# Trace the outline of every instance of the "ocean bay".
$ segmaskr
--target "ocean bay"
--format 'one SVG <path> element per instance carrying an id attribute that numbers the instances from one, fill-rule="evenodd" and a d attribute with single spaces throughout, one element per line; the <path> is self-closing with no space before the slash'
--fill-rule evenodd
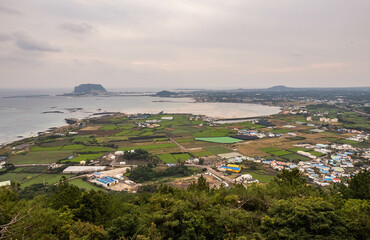
<path id="1" fill-rule="evenodd" d="M 48 128 L 66 125 L 65 118 L 85 118 L 93 116 L 94 113 L 109 112 L 120 112 L 129 114 L 142 113 L 157 113 L 162 111 L 166 113 L 188 113 L 205 115 L 215 118 L 238 118 L 264 116 L 278 113 L 281 108 L 255 104 L 233 103 L 198 103 L 190 98 L 164 98 L 145 96 L 120 96 L 102 97 L 98 96 L 84 97 L 44 96 L 30 96 L 24 97 L 1 98 L 0 107 L 0 144 L 16 140 L 20 138 L 37 135 L 38 132 L 47 130 Z"/>

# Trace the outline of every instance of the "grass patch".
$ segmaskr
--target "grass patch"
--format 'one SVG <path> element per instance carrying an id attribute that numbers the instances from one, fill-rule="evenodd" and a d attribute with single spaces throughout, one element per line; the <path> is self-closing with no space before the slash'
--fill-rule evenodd
<path id="1" fill-rule="evenodd" d="M 79 144 L 75 144 L 71 145 L 67 145 L 62 147 L 61 150 L 79 150 L 85 148 L 86 146 Z"/>
<path id="2" fill-rule="evenodd" d="M 254 179 L 259 180 L 260 183 L 268 183 L 272 181 L 275 177 L 275 176 L 268 175 L 266 174 L 262 174 L 254 172 L 248 172 L 250 171 L 246 172 L 251 175 Z"/>
<path id="3" fill-rule="evenodd" d="M 161 161 L 165 163 L 177 163 L 177 160 L 171 155 L 173 154 L 161 154 L 157 155 L 158 159 L 159 157 Z"/>
<path id="4" fill-rule="evenodd" d="M 281 156 L 290 154 L 292 153 L 284 150 L 277 150 L 279 151 L 275 151 L 267 152 L 270 154 L 276 156 Z"/>
<path id="5" fill-rule="evenodd" d="M 30 151 L 56 151 L 61 149 L 63 147 L 61 146 L 46 147 L 42 147 L 36 146 L 34 147 L 32 147 Z"/>
<path id="6" fill-rule="evenodd" d="M 314 151 L 309 151 L 309 153 L 315 156 L 320 157 L 325 155 L 325 154 Z"/>
<path id="7" fill-rule="evenodd" d="M 208 151 L 202 151 L 200 152 L 192 152 L 192 156 L 193 155 L 196 157 L 203 157 L 213 155 L 213 153 Z"/>
<path id="8" fill-rule="evenodd" d="M 204 148 L 208 151 L 214 154 L 220 154 L 232 152 L 230 149 L 220 146 L 216 146 L 214 147 L 210 147 Z"/>
<path id="9" fill-rule="evenodd" d="M 52 174 L 42 174 L 38 176 L 37 176 L 26 181 L 21 184 L 21 188 L 24 188 L 30 186 L 34 184 L 38 184 L 43 183 L 50 185 L 57 183 L 63 177 L 61 176 L 65 176 L 67 178 L 73 177 L 73 175 Z"/>
<path id="10" fill-rule="evenodd" d="M 190 154 L 186 153 L 181 153 L 183 154 L 172 154 L 172 155 L 176 160 L 185 161 L 192 157 Z"/>
<path id="11" fill-rule="evenodd" d="M 80 188 L 88 190 L 97 190 L 95 191 L 101 190 L 105 190 L 92 184 L 81 179 L 72 179 L 74 180 L 70 180 L 69 183 L 74 185 Z"/>
<path id="12" fill-rule="evenodd" d="M 351 140 L 346 139 L 342 139 L 338 141 L 341 143 L 351 144 L 355 144 L 359 143 L 359 142 Z"/>
<path id="13" fill-rule="evenodd" d="M 15 182 L 22 183 L 40 175 L 39 173 L 7 173 L 0 175 L 0 181 L 4 181 L 11 180 L 13 182 Z"/>
<path id="14" fill-rule="evenodd" d="M 284 155 L 280 157 L 282 158 L 289 161 L 306 161 L 310 160 L 310 158 L 297 154 L 290 154 L 288 155 Z"/>
<path id="15" fill-rule="evenodd" d="M 265 148 L 261 148 L 260 150 L 267 153 L 275 151 L 277 151 L 279 150 L 273 147 L 267 147 Z"/>

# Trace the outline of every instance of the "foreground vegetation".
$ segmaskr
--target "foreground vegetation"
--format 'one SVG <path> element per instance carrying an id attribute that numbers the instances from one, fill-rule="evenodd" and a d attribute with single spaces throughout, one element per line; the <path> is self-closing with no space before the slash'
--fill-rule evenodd
<path id="1" fill-rule="evenodd" d="M 285 170 L 267 185 L 252 185 L 246 189 L 240 185 L 230 188 L 210 189 L 202 176 L 186 190 L 176 189 L 163 185 L 154 193 L 142 193 L 132 194 L 82 190 L 62 179 L 57 186 L 49 187 L 38 186 L 34 189 L 19 190 L 16 186 L 0 189 L 0 239 L 10 238 L 17 239 L 369 239 L 370 227 L 370 184 L 370 173 L 366 171 L 359 174 L 350 181 L 348 187 L 344 185 L 336 186 L 328 190 L 318 189 L 308 185 L 297 170 L 289 171 Z"/>

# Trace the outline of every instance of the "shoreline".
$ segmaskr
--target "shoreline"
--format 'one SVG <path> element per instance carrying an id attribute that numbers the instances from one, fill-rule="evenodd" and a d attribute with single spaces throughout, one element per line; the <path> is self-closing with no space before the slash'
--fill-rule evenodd
<path id="1" fill-rule="evenodd" d="M 60 126 L 55 126 L 49 127 L 45 130 L 39 130 L 38 133 L 25 133 L 20 139 L 16 139 L 0 143 L 0 147 L 4 147 L 10 144 L 12 144 L 18 141 L 23 141 L 29 138 L 40 137 L 39 133 L 42 132 L 46 134 L 46 135 L 50 134 L 54 134 L 58 132 L 59 131 L 63 130 L 63 128 L 67 128 L 72 126 L 75 124 L 67 124 L 67 122 L 64 122 L 66 123 Z M 75 123 L 80 123 L 85 120 L 93 118 L 101 118 L 109 116 L 119 115 L 119 114 L 123 115 L 127 115 L 147 114 L 145 113 L 136 113 L 114 112 L 96 112 L 86 117 L 80 118 L 76 118 L 77 122 Z M 256 117 L 246 117 L 228 118 L 224 118 L 210 117 L 204 114 L 200 114 L 200 115 L 208 118 L 215 122 L 220 121 L 238 121 L 243 120 L 247 121 L 252 119 L 269 117 L 275 115 L 275 114 L 255 116 Z M 183 112 L 185 113 L 177 113 L 163 112 L 163 114 L 170 114 L 174 115 L 179 114 L 188 114 L 199 115 L 197 114 Z M 280 108 L 280 112 L 276 113 L 277 114 L 281 113 L 281 109 Z M 213 103 L 217 103 L 219 102 L 215 102 Z"/>

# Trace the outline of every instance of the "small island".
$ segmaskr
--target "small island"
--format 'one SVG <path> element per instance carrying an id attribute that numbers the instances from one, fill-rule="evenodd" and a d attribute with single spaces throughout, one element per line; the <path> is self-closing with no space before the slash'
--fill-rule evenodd
<path id="1" fill-rule="evenodd" d="M 75 87 L 73 92 L 64 94 L 62 95 L 66 96 L 77 96 L 96 95 L 105 95 L 109 93 L 101 84 L 94 84 L 88 83 L 86 84 L 81 84 Z"/>

